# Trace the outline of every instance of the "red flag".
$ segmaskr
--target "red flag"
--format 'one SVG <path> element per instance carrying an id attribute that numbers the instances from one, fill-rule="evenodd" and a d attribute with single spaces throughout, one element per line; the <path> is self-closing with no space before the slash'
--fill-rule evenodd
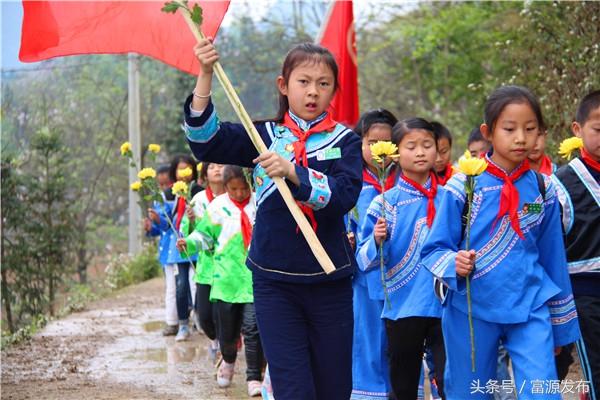
<path id="1" fill-rule="evenodd" d="M 335 120 L 350 126 L 354 126 L 359 117 L 358 75 L 357 64 L 357 55 L 352 1 L 333 1 L 322 26 L 321 33 L 316 42 L 329 49 L 335 57 L 338 64 L 339 72 L 338 78 L 340 85 L 331 105 L 331 111 Z"/>
<path id="2" fill-rule="evenodd" d="M 133 52 L 149 56 L 189 73 L 198 74 L 199 64 L 192 51 L 196 40 L 181 15 L 166 14 L 160 10 L 165 2 L 149 1 L 23 1 L 24 14 L 19 59 L 23 62 L 33 62 L 61 56 L 85 54 L 117 54 Z M 208 36 L 215 36 L 229 5 L 229 1 L 199 1 L 203 11 L 202 31 Z"/>

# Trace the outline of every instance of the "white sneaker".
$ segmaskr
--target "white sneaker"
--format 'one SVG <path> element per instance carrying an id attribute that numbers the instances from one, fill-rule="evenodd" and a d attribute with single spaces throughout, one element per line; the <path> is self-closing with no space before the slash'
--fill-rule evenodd
<path id="1" fill-rule="evenodd" d="M 178 332 L 175 338 L 175 339 L 177 342 L 182 341 L 184 341 L 188 339 L 190 335 L 190 333 L 189 329 L 187 325 L 180 325 L 179 328 Z"/>
<path id="2" fill-rule="evenodd" d="M 230 386 L 234 373 L 234 369 L 235 363 L 229 364 L 223 360 L 217 372 L 217 383 L 220 388 L 225 388 Z"/>
<path id="3" fill-rule="evenodd" d="M 253 380 L 247 382 L 248 394 L 251 397 L 259 396 L 261 395 L 261 391 L 262 385 L 261 381 Z"/>

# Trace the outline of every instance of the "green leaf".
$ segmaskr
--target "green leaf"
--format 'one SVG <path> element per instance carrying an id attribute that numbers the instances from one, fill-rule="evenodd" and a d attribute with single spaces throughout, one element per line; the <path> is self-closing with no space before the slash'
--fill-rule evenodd
<path id="1" fill-rule="evenodd" d="M 196 23 L 199 27 L 202 24 L 203 20 L 202 9 L 198 4 L 194 4 L 194 6 L 191 12 L 191 18 L 195 24 Z"/>
<path id="2" fill-rule="evenodd" d="M 150 194 L 144 196 L 143 197 L 145 201 L 149 201 L 153 199 L 151 198 L 154 197 Z"/>
<path id="3" fill-rule="evenodd" d="M 174 1 L 170 1 L 172 2 L 166 2 L 162 8 L 161 11 L 167 13 L 175 13 L 181 5 Z"/>

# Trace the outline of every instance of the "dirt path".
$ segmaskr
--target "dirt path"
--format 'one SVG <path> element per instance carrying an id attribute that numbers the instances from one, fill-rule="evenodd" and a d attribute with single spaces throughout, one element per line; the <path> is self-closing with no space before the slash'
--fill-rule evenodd
<path id="1" fill-rule="evenodd" d="M 13 347 L 2 353 L 2 372 L 1 379 L 2 399 L 173 399 L 248 399 L 244 374 L 245 362 L 241 351 L 233 385 L 227 390 L 216 388 L 215 369 L 208 360 L 206 349 L 208 340 L 203 334 L 193 331 L 191 341 L 175 343 L 173 336 L 165 338 L 161 334 L 163 315 L 163 279 L 155 279 L 144 283 L 127 288 L 105 299 L 92 303 L 85 312 L 75 313 L 64 319 L 52 322 L 29 342 Z"/>

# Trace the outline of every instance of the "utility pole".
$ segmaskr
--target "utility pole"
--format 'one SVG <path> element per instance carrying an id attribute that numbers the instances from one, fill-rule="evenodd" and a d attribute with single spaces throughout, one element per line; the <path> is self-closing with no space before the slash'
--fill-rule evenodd
<path id="1" fill-rule="evenodd" d="M 140 101 L 139 78 L 139 56 L 131 53 L 128 56 L 128 135 L 132 148 L 133 158 L 138 166 L 141 166 L 141 143 L 140 120 Z M 128 250 L 130 255 L 137 255 L 141 250 L 141 232 L 142 228 L 141 221 L 141 210 L 137 203 L 136 198 L 137 194 L 129 189 L 128 201 L 129 205 Z M 129 167 L 129 183 L 133 182 L 137 180 L 137 176 L 135 168 Z"/>

